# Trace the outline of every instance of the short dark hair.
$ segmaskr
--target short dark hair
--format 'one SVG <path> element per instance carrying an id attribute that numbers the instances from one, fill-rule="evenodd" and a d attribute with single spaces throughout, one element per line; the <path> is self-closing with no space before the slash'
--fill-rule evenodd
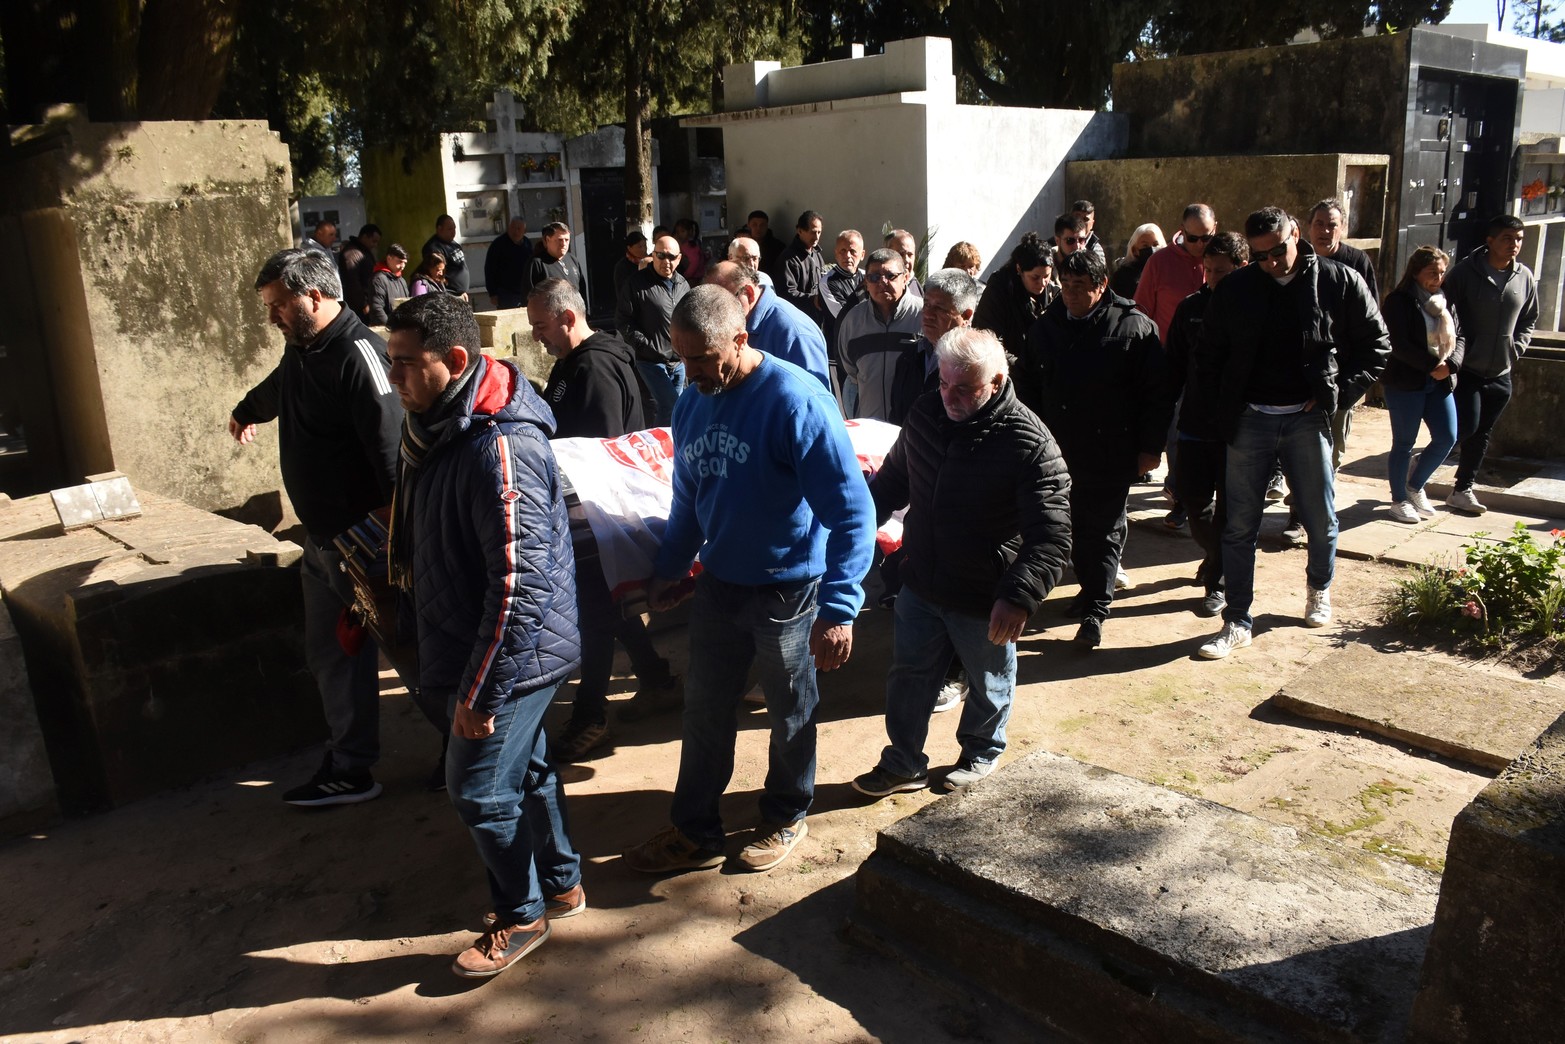
<path id="1" fill-rule="evenodd" d="M 1080 199 L 1073 202 L 1069 208 L 1072 212 L 1076 212 L 1085 215 L 1091 215 L 1095 214 L 1095 207 L 1092 201 L 1085 199 Z"/>
<path id="2" fill-rule="evenodd" d="M 1284 209 L 1274 206 L 1269 206 L 1251 213 L 1245 220 L 1245 234 L 1247 238 L 1271 234 L 1286 236 L 1293 219 Z"/>
<path id="3" fill-rule="evenodd" d="M 1054 232 L 1057 237 L 1060 233 L 1067 230 L 1078 232 L 1084 231 L 1086 227 L 1086 221 L 1083 216 L 1070 212 L 1058 216 L 1054 224 Z"/>
<path id="4" fill-rule="evenodd" d="M 1215 212 L 1207 203 L 1189 203 L 1184 209 L 1180 224 L 1193 218 L 1215 221 Z"/>
<path id="5" fill-rule="evenodd" d="M 1059 258 L 1056 264 L 1057 273 L 1062 280 L 1068 276 L 1086 276 L 1091 278 L 1094 286 L 1100 286 L 1106 284 L 1108 277 L 1107 265 L 1101 256 L 1095 251 L 1082 249 Z"/>
<path id="6" fill-rule="evenodd" d="M 377 224 L 369 223 L 361 227 L 358 233 L 359 237 L 370 236 L 380 236 L 383 232 Z"/>
<path id="7" fill-rule="evenodd" d="M 638 245 L 644 245 L 648 242 L 646 235 L 638 229 L 627 234 L 624 240 L 624 246 L 627 248 Z"/>
<path id="8" fill-rule="evenodd" d="M 1324 210 L 1335 210 L 1346 219 L 1347 209 L 1342 200 L 1335 198 L 1327 198 L 1317 202 L 1309 209 L 1309 217 L 1312 222 L 1316 214 Z"/>
<path id="9" fill-rule="evenodd" d="M 813 210 L 807 210 L 801 213 L 796 224 L 796 229 L 808 229 L 811 224 L 815 221 L 823 221 L 822 216 L 817 212 Z"/>
<path id="10" fill-rule="evenodd" d="M 1525 223 L 1519 218 L 1510 214 L 1500 214 L 1493 217 L 1487 222 L 1485 233 L 1486 238 L 1494 236 L 1504 231 L 1525 231 Z"/>
<path id="11" fill-rule="evenodd" d="M 286 290 L 295 296 L 305 296 L 311 290 L 317 290 L 322 297 L 337 300 L 342 299 L 342 286 L 335 259 L 318 251 L 299 248 L 287 248 L 273 254 L 262 266 L 254 284 L 256 290 L 280 280 Z"/>
<path id="12" fill-rule="evenodd" d="M 434 293 L 412 298 L 396 308 L 390 315 L 387 325 L 390 332 L 411 331 L 418 335 L 422 349 L 441 359 L 446 358 L 453 347 L 462 346 L 473 356 L 481 352 L 481 339 L 478 325 L 470 306 L 459 298 L 449 294 Z"/>
<path id="13" fill-rule="evenodd" d="M 876 264 L 883 265 L 888 262 L 894 260 L 900 263 L 906 261 L 900 252 L 890 248 L 880 248 L 870 253 L 866 259 L 866 269 L 869 265 Z"/>
<path id="14" fill-rule="evenodd" d="M 387 257 L 397 257 L 407 261 L 409 255 L 406 249 L 401 244 L 393 243 L 386 250 Z"/>
<path id="15" fill-rule="evenodd" d="M 1217 233 L 1204 251 L 1207 256 L 1225 257 L 1238 267 L 1248 263 L 1250 256 L 1249 246 L 1246 240 L 1235 232 L 1226 231 Z"/>
<path id="16" fill-rule="evenodd" d="M 449 221 L 454 223 L 454 218 L 448 214 L 443 214 L 438 216 L 435 222 L 436 230 L 443 224 Z"/>
<path id="17" fill-rule="evenodd" d="M 565 222 L 555 221 L 547 224 L 541 229 L 541 235 L 546 238 L 563 232 L 568 234 L 570 231 L 569 227 Z"/>
<path id="18" fill-rule="evenodd" d="M 746 221 L 756 218 L 760 218 L 769 222 L 769 215 L 763 210 L 754 210 L 749 213 Z"/>

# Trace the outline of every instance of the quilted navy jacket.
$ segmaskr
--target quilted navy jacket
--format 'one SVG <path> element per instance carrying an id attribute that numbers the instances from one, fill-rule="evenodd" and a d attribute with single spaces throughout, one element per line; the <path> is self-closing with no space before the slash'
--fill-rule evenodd
<path id="1" fill-rule="evenodd" d="M 513 693 L 526 694 L 565 678 L 581 663 L 573 556 L 558 467 L 547 439 L 554 429 L 553 413 L 511 363 L 479 357 L 484 368 L 470 384 L 462 411 L 428 454 L 413 492 L 413 566 L 421 685 L 432 694 L 456 693 L 465 704 L 483 715 L 493 714 Z"/>

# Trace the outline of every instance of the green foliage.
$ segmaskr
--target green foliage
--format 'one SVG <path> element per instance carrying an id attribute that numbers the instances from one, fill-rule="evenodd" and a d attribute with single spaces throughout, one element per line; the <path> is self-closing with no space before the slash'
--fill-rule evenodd
<path id="1" fill-rule="evenodd" d="M 1522 0 L 1513 7 L 1513 31 L 1519 35 L 1556 42 L 1565 42 L 1565 17 L 1561 17 L 1558 4 L 1549 0 Z"/>
<path id="2" fill-rule="evenodd" d="M 1510 536 L 1498 542 L 1478 540 L 1464 546 L 1464 566 L 1459 568 L 1427 567 L 1416 570 L 1396 582 L 1382 612 L 1385 621 L 1412 632 L 1476 638 L 1482 644 L 1495 645 L 1520 636 L 1551 638 L 1565 630 L 1565 550 L 1560 529 L 1552 530 L 1550 544 L 1540 543 L 1521 521 Z"/>

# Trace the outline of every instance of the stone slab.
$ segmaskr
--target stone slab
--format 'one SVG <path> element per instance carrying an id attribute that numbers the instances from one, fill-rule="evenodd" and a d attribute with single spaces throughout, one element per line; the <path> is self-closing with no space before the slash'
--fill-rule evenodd
<path id="1" fill-rule="evenodd" d="M 1410 539 L 1417 529 L 1403 524 L 1377 519 L 1361 525 L 1340 529 L 1338 536 L 1337 555 L 1352 559 L 1378 559 L 1384 556 L 1398 545 Z"/>
<path id="2" fill-rule="evenodd" d="M 1487 672 L 1404 651 L 1383 653 L 1363 645 L 1351 645 L 1331 653 L 1277 692 L 1270 700 L 1277 709 L 1304 717 L 1351 727 L 1492 771 L 1502 770 L 1565 710 L 1565 689 Z"/>
<path id="3" fill-rule="evenodd" d="M 1447 1044 L 1494 1041 L 1540 1041 L 1561 1039 L 1561 1002 L 1565 994 L 1565 947 L 1560 946 L 1559 929 L 1565 920 L 1565 716 L 1548 727 L 1458 815 L 1453 825 L 1435 922 L 1413 1014 L 1409 1039 Z"/>
<path id="4" fill-rule="evenodd" d="M 960 795 L 936 802 L 881 832 L 875 852 L 858 873 L 853 935 L 1001 997 L 1068 1034 L 1087 1041 L 1401 1041 L 1439 885 L 1434 875 L 1052 753 L 1038 753 L 1011 763 Z"/>
<path id="5" fill-rule="evenodd" d="M 1426 528 L 1410 532 L 1404 541 L 1387 549 L 1379 557 L 1386 562 L 1405 565 L 1432 565 L 1457 568 L 1465 561 L 1465 546 L 1474 543 L 1475 538 Z"/>
<path id="6" fill-rule="evenodd" d="M 297 545 L 279 542 L 263 530 L 201 511 L 174 499 L 138 490 L 143 516 L 62 532 L 49 495 L 20 499 L 0 513 L 0 585 L 21 641 L 60 805 L 68 812 L 84 812 L 115 805 L 246 762 L 299 748 L 325 734 L 318 693 L 303 658 Z"/>

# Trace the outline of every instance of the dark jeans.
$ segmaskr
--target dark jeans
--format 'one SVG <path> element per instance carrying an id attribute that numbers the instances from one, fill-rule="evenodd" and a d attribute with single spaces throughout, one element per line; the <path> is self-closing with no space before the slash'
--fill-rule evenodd
<path id="1" fill-rule="evenodd" d="M 1118 481 L 1099 476 L 1073 473 L 1070 500 L 1072 535 L 1072 563 L 1081 591 L 1083 616 L 1102 620 L 1108 617 L 1115 590 L 1115 581 L 1127 532 L 1126 503 L 1130 487 L 1130 475 Z"/>
<path id="2" fill-rule="evenodd" d="M 1509 372 L 1498 377 L 1486 378 L 1466 370 L 1458 372 L 1455 393 L 1458 438 L 1460 453 L 1454 484 L 1454 491 L 1471 490 L 1488 448 L 1491 432 L 1512 397 L 1512 378 Z"/>
<path id="3" fill-rule="evenodd" d="M 1227 445 L 1219 440 L 1207 441 L 1187 438 L 1180 441 L 1174 476 L 1174 494 L 1187 513 L 1191 535 L 1203 552 L 1203 558 L 1196 577 L 1208 594 L 1223 589 L 1222 533 L 1226 523 L 1225 476 Z"/>
<path id="4" fill-rule="evenodd" d="M 666 426 L 670 424 L 675 404 L 686 383 L 683 362 L 662 363 L 637 360 L 635 364 L 653 398 L 654 426 Z"/>
<path id="5" fill-rule="evenodd" d="M 706 847 L 721 847 L 725 836 L 718 803 L 733 774 L 737 728 L 736 714 L 747 687 L 750 665 L 756 664 L 771 724 L 769 765 L 759 806 L 764 823 L 790 824 L 804 817 L 813 801 L 818 697 L 815 666 L 809 650 L 809 634 L 816 618 L 818 579 L 764 586 L 733 585 L 718 579 L 708 571 L 698 577 L 689 618 L 690 658 L 686 679 L 682 750 L 670 819 L 686 837 Z"/>
<path id="6" fill-rule="evenodd" d="M 544 914 L 545 898 L 570 890 L 580 879 L 580 857 L 569 840 L 563 789 L 548 753 L 542 720 L 559 686 L 555 683 L 533 692 L 513 694 L 496 713 L 493 734 L 478 741 L 452 735 L 447 748 L 446 774 L 450 799 L 463 823 L 467 826 L 486 870 L 492 903 L 499 925 L 532 923 Z M 457 696 L 449 696 L 447 712 L 454 715 Z"/>
<path id="7" fill-rule="evenodd" d="M 597 557 L 583 554 L 577 557 L 577 593 L 583 660 L 575 693 L 571 721 L 577 725 L 604 724 L 607 719 L 607 693 L 612 676 L 615 638 L 619 639 L 629 654 L 633 672 L 641 682 L 655 684 L 669 680 L 669 665 L 656 650 L 639 615 L 627 619 L 614 603 Z"/>
<path id="8" fill-rule="evenodd" d="M 338 640 L 337 625 L 342 613 L 354 600 L 351 582 L 339 567 L 341 557 L 329 541 L 320 545 L 313 536 L 305 539 L 300 571 L 304 606 L 304 638 L 307 663 L 320 691 L 329 733 L 328 746 L 334 771 L 341 773 L 368 770 L 379 758 L 379 670 L 377 646 L 367 633 L 356 656 L 346 653 Z"/>

